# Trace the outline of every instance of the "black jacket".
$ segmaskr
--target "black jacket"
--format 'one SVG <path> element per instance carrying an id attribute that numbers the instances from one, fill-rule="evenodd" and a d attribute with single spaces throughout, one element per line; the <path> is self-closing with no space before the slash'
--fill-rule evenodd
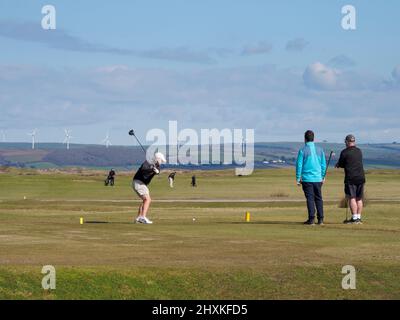
<path id="1" fill-rule="evenodd" d="M 115 171 L 113 170 L 111 170 L 108 175 L 108 178 L 114 178 L 115 174 Z"/>
<path id="2" fill-rule="evenodd" d="M 161 167 L 157 164 L 152 164 L 147 161 L 145 161 L 138 170 L 135 175 L 133 179 L 136 180 L 142 181 L 145 185 L 148 185 L 151 181 L 154 176 L 159 173 Z M 157 171 L 159 172 L 157 174 L 156 170 Z"/>
<path id="3" fill-rule="evenodd" d="M 338 162 L 336 166 L 340 168 L 344 168 L 345 172 L 345 184 L 352 184 L 357 185 L 362 184 L 366 182 L 364 170 L 363 165 L 363 159 L 362 152 L 359 148 L 355 147 L 348 147 L 342 151 Z"/>

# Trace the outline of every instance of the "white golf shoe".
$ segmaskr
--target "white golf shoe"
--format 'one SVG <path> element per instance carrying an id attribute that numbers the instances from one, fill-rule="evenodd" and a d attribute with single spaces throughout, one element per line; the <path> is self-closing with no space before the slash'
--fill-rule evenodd
<path id="1" fill-rule="evenodd" d="M 153 222 L 146 217 L 138 217 L 136 220 L 136 222 L 146 224 L 153 224 Z"/>
<path id="2" fill-rule="evenodd" d="M 143 217 L 143 219 L 145 222 L 145 224 L 153 224 L 153 222 L 146 217 Z"/>

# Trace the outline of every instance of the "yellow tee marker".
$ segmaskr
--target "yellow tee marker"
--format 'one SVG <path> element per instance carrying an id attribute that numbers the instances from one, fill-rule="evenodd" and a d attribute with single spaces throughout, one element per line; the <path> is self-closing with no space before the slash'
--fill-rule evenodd
<path id="1" fill-rule="evenodd" d="M 80 221 L 81 226 L 84 222 L 83 218 L 81 216 Z"/>
<path id="2" fill-rule="evenodd" d="M 246 222 L 250 222 L 250 212 L 246 212 L 245 216 L 245 220 Z"/>

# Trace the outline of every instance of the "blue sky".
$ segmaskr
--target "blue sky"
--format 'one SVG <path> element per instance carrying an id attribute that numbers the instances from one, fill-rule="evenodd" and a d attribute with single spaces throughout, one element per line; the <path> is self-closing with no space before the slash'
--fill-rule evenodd
<path id="1" fill-rule="evenodd" d="M 400 4 L 397 0 L 375 1 L 207 1 L 85 1 L 81 3 L 69 1 L 3 1 L 0 5 L 0 129 L 5 130 L 7 141 L 28 141 L 27 132 L 39 128 L 38 141 L 62 141 L 64 128 L 71 129 L 74 143 L 99 143 L 109 130 L 112 144 L 127 144 L 131 142 L 125 132 L 132 127 L 144 137 L 148 129 L 167 128 L 169 120 L 177 120 L 180 128 L 254 128 L 257 141 L 301 140 L 303 132 L 310 128 L 315 130 L 319 140 L 340 141 L 351 131 L 363 142 L 399 141 L 400 63 L 399 21 Z M 57 30 L 41 30 L 41 7 L 47 4 L 55 5 L 57 12 Z M 355 6 L 357 13 L 357 30 L 346 31 L 341 28 L 341 7 L 347 4 Z"/>

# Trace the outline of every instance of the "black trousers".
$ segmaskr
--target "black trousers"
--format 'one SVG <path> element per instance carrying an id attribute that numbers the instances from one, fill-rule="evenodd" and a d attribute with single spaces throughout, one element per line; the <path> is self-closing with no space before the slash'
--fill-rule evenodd
<path id="1" fill-rule="evenodd" d="M 307 202 L 308 213 L 308 217 L 311 221 L 315 219 L 315 211 L 317 211 L 317 215 L 318 219 L 323 219 L 324 217 L 323 205 L 322 190 L 322 183 L 320 182 L 302 182 L 302 186 Z"/>

